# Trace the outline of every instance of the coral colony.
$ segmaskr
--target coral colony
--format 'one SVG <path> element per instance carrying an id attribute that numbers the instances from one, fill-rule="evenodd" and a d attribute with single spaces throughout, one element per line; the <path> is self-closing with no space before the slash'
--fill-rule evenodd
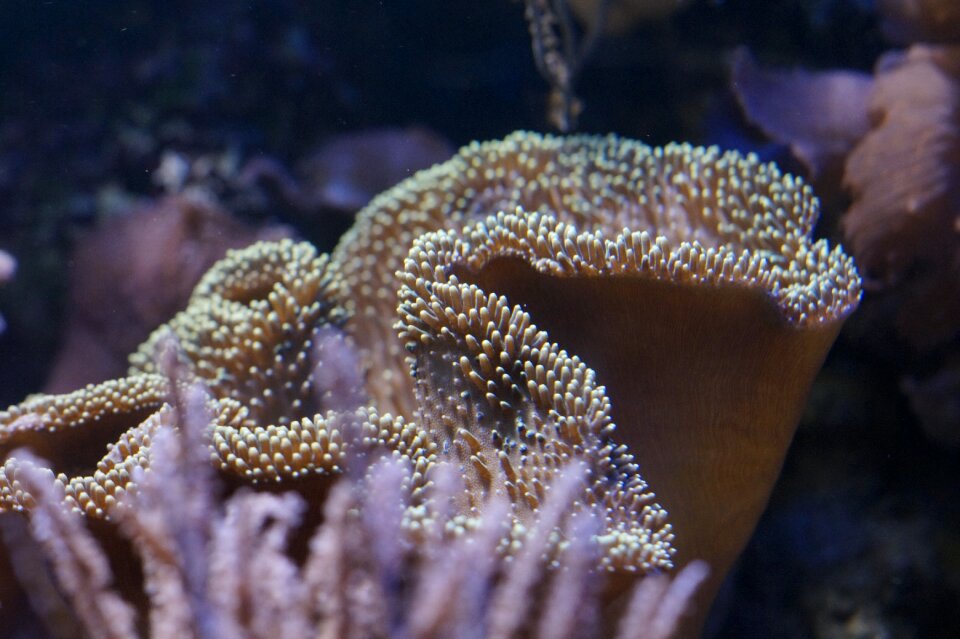
<path id="1" fill-rule="evenodd" d="M 61 395 L 36 395 L 0 414 L 0 510 L 24 512 L 51 568 L 23 584 L 30 593 L 59 592 L 47 609 L 52 625 L 73 618 L 92 636 L 411 637 L 695 636 L 720 582 L 751 534 L 775 480 L 814 375 L 844 320 L 859 303 L 860 282 L 850 257 L 811 236 L 819 205 L 804 182 L 750 156 L 682 145 L 657 148 L 614 137 L 557 137 L 518 132 L 500 141 L 474 144 L 373 199 L 329 258 L 307 243 L 284 239 L 229 252 L 202 277 L 187 305 L 131 355 L 128 375 Z M 39 551 L 9 533 L 13 572 Z"/>
<path id="2" fill-rule="evenodd" d="M 0 639 L 258 639 L 645 639 L 957 636 L 957 453 L 960 441 L 960 6 L 958 0 L 700 0 L 503 0 L 478 10 L 461 3 L 255 2 L 232 8 L 185 2 L 133 2 L 129 12 L 45 1 L 0 22 L 0 343 L 6 410 L 0 410 Z M 844 325 L 844 334 L 815 387 L 813 381 Z M 579 124 L 624 135 L 577 135 Z M 512 129 L 552 126 L 555 136 Z"/>

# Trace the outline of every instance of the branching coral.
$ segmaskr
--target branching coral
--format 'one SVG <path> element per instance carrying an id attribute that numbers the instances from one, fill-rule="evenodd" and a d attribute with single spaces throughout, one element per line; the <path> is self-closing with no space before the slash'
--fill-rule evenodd
<path id="1" fill-rule="evenodd" d="M 156 433 L 154 467 L 142 477 L 140 492 L 124 498 L 120 526 L 144 564 L 148 604 L 143 618 L 112 585 L 107 551 L 85 528 L 76 513 L 63 508 L 62 494 L 36 459 L 23 454 L 22 480 L 37 501 L 31 524 L 35 535 L 42 543 L 79 626 L 89 637 L 131 638 L 147 629 L 151 637 L 246 637 L 253 638 L 350 637 L 404 637 L 427 639 L 455 636 L 506 639 L 519 636 L 535 638 L 592 637 L 618 629 L 618 638 L 669 639 L 706 569 L 696 563 L 673 578 L 659 574 L 639 583 L 620 623 L 600 622 L 594 542 L 580 523 L 592 521 L 587 510 L 571 517 L 581 480 L 575 468 L 562 472 L 551 485 L 542 521 L 524 534 L 523 553 L 509 562 L 496 549 L 510 527 L 507 503 L 496 500 L 471 531 L 450 535 L 460 525 L 448 499 L 462 490 L 456 471 L 448 465 L 437 466 L 428 501 L 420 508 L 427 544 L 412 546 L 400 534 L 409 497 L 404 488 L 412 481 L 410 466 L 402 461 L 372 458 L 354 469 L 358 473 L 337 482 L 325 506 L 324 524 L 313 532 L 305 562 L 298 562 L 288 553 L 287 542 L 302 518 L 303 502 L 293 493 L 274 495 L 240 491 L 218 507 L 208 467 L 204 462 L 202 388 L 185 388 L 177 419 L 181 435 L 165 425 Z M 558 526 L 570 539 L 552 566 L 545 561 Z"/>

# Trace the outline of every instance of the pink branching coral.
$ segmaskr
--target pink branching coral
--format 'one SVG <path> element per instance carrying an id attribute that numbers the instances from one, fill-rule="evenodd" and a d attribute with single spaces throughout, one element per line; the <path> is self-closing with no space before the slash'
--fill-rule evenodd
<path id="1" fill-rule="evenodd" d="M 39 461 L 22 453 L 21 482 L 37 501 L 30 520 L 34 536 L 41 542 L 77 622 L 89 637 L 127 639 L 148 631 L 150 637 L 240 637 L 272 639 L 314 637 L 406 637 L 417 639 L 449 637 L 530 638 L 600 637 L 610 622 L 601 621 L 600 576 L 596 571 L 596 524 L 588 510 L 574 517 L 582 470 L 575 465 L 557 477 L 539 523 L 526 532 L 521 553 L 508 562 L 500 548 L 511 532 L 508 501 L 496 499 L 468 532 L 450 534 L 460 523 L 450 502 L 461 490 L 458 474 L 451 466 L 437 465 L 419 534 L 430 543 L 411 545 L 403 531 L 413 469 L 401 460 L 356 457 L 351 472 L 335 484 L 324 509 L 324 523 L 312 533 L 305 561 L 298 561 L 290 554 L 288 542 L 302 522 L 303 500 L 294 493 L 268 494 L 242 490 L 219 504 L 203 438 L 208 420 L 202 386 L 190 385 L 175 394 L 177 430 L 166 424 L 154 434 L 152 466 L 140 479 L 138 493 L 122 498 L 117 511 L 122 535 L 130 540 L 144 568 L 145 609 L 138 611 L 111 585 L 108 550 L 84 528 L 79 514 L 64 506 L 62 491 Z M 624 639 L 665 639 L 671 637 L 706 569 L 694 563 L 672 579 L 660 574 L 638 583 L 620 622 L 610 627 Z M 547 561 L 557 528 L 570 539 L 553 559 Z"/>

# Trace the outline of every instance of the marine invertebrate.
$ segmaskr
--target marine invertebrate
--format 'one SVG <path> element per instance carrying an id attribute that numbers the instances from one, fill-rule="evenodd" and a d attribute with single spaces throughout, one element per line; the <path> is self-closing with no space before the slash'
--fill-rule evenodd
<path id="1" fill-rule="evenodd" d="M 638 23 L 665 18 L 685 5 L 689 0 L 523 0 L 535 66 L 542 77 L 550 86 L 547 102 L 547 121 L 563 134 L 574 131 L 583 106 L 574 89 L 578 78 L 596 44 L 604 34 L 622 35 L 632 30 Z M 577 27 L 574 15 L 582 25 L 582 29 Z"/>
<path id="2" fill-rule="evenodd" d="M 589 393 L 599 382 L 606 386 L 616 427 L 611 440 L 627 444 L 676 526 L 679 563 L 703 557 L 714 572 L 700 602 L 705 603 L 747 540 L 768 498 L 812 381 L 843 320 L 859 301 L 859 278 L 843 251 L 809 239 L 817 209 L 810 189 L 751 158 L 676 145 L 651 155 L 645 173 L 675 191 L 644 189 L 633 214 L 635 228 L 651 228 L 662 235 L 626 229 L 610 237 L 599 231 L 583 232 L 548 215 L 499 214 L 463 233 L 438 232 L 419 238 L 405 265 L 401 309 L 408 327 L 404 335 L 415 358 L 418 381 L 463 369 L 465 381 L 447 401 L 436 404 L 437 421 L 458 424 L 491 424 L 472 448 L 481 483 L 488 474 L 514 475 L 503 461 L 514 441 L 542 437 L 543 422 L 526 407 L 532 402 L 572 407 L 610 422 Z M 572 370 L 551 375 L 554 354 L 539 349 L 546 336 L 581 356 L 597 374 L 596 380 Z M 550 388 L 561 376 L 585 395 Z M 439 341 L 422 329 L 435 323 L 443 327 Z M 545 421 L 561 433 L 566 426 L 552 414 Z M 499 450 L 499 461 L 478 451 L 485 445 Z M 468 346 L 448 352 L 449 342 L 459 340 Z M 725 206 L 707 206 L 706 196 Z"/>
<path id="3" fill-rule="evenodd" d="M 392 340 L 388 310 L 400 254 L 412 239 L 430 229 L 453 228 L 492 210 L 522 208 L 553 214 L 552 222 L 525 227 L 521 216 L 504 217 L 475 228 L 464 242 L 479 258 L 447 237 L 442 248 L 429 246 L 423 265 L 412 260 L 400 275 L 407 284 L 436 290 L 435 279 L 449 277 L 506 299 L 485 311 L 498 324 L 529 321 L 595 371 L 610 399 L 616 441 L 627 444 L 676 525 L 680 562 L 706 556 L 714 570 L 713 588 L 742 548 L 765 504 L 813 378 L 843 321 L 859 300 L 859 278 L 843 251 L 809 240 L 819 207 L 808 186 L 751 157 L 680 145 L 656 149 L 628 140 L 579 136 L 561 139 L 520 133 L 498 142 L 464 148 L 452 161 L 418 175 L 374 200 L 334 253 L 357 311 L 344 327 L 379 365 L 403 356 L 400 341 Z M 409 410 L 412 381 L 394 367 L 369 371 L 368 385 L 373 402 L 384 410 Z M 417 311 L 442 318 L 481 293 L 473 291 Z M 508 404 L 514 400 L 513 381 L 483 378 L 474 386 L 504 386 L 493 395 Z M 492 354 L 485 354 L 496 375 L 502 375 Z M 517 305 L 530 314 L 527 321 L 517 314 Z M 522 331 L 513 332 L 514 349 Z M 498 326 L 501 341 L 509 332 Z"/>
<path id="4" fill-rule="evenodd" d="M 960 75 L 960 46 L 915 46 L 903 53 L 890 53 L 881 60 L 870 99 L 871 129 L 848 156 L 844 180 L 855 200 L 842 220 L 844 236 L 868 277 L 881 287 L 898 292 L 902 296 L 897 319 L 901 332 L 922 349 L 949 340 L 960 330 L 960 300 L 955 293 L 960 287 L 960 195 L 957 184 L 960 164 L 960 130 L 958 126 Z M 932 312 L 916 313 L 914 308 L 930 306 Z"/>
<path id="5" fill-rule="evenodd" d="M 663 173 L 657 150 L 635 141 L 611 136 L 552 136 L 520 131 L 500 140 L 468 145 L 447 162 L 423 171 L 375 198 L 357 217 L 355 225 L 346 233 L 331 256 L 343 280 L 338 301 L 349 316 L 343 328 L 359 346 L 372 402 L 382 411 L 412 417 L 415 407 L 413 384 L 405 363 L 406 354 L 393 329 L 399 271 L 415 238 L 429 231 L 458 228 L 499 211 L 511 211 L 516 207 L 553 214 L 560 221 L 573 223 L 581 231 L 605 229 L 616 231 L 624 227 L 680 238 L 688 229 L 682 204 L 689 206 L 727 207 L 727 203 L 719 200 L 720 191 L 707 189 L 690 203 L 676 199 L 684 195 L 667 180 L 702 180 L 705 176 L 682 177 L 678 172 Z M 748 192 L 753 183 L 749 171 L 760 164 L 752 162 L 741 172 L 715 178 L 736 181 L 744 190 L 731 205 L 767 194 Z M 800 188 L 793 181 L 783 189 Z M 728 170 L 726 164 L 708 172 Z"/>
<path id="6" fill-rule="evenodd" d="M 289 235 L 289 230 L 277 226 L 257 229 L 242 223 L 214 204 L 201 198 L 181 195 L 168 197 L 106 220 L 97 230 L 81 238 L 74 250 L 70 278 L 70 299 L 66 337 L 45 386 L 47 393 L 62 393 L 122 375 L 126 367 L 127 356 L 156 328 L 185 306 L 194 287 L 206 271 L 231 248 L 240 248 L 258 240 L 277 239 Z"/>
<path id="7" fill-rule="evenodd" d="M 960 46 L 917 44 L 905 51 L 881 55 L 872 77 L 842 69 L 818 72 L 757 70 L 747 54 L 739 53 L 734 63 L 733 85 L 749 118 L 776 140 L 786 142 L 811 171 L 821 194 L 837 208 L 846 208 L 839 226 L 846 243 L 864 274 L 868 289 L 874 293 L 854 339 L 888 358 L 891 341 L 901 337 L 907 348 L 897 357 L 906 373 L 900 383 L 925 431 L 935 440 L 945 443 L 957 438 L 948 402 L 930 402 L 926 392 L 941 396 L 950 391 L 949 360 L 955 356 L 955 340 L 960 331 L 960 229 L 958 177 Z M 880 3 L 881 14 L 893 19 L 904 38 L 958 39 L 960 32 L 950 24 L 960 18 L 956 2 L 899 2 Z M 943 365 L 943 374 L 931 373 Z"/>
<path id="8" fill-rule="evenodd" d="M 457 229 L 470 222 L 520 205 L 529 211 L 546 210 L 589 230 L 605 223 L 616 227 L 625 223 L 625 214 L 633 205 L 633 188 L 643 156 L 650 151 L 646 146 L 617 139 L 586 136 L 557 137 L 519 131 L 502 140 L 472 144 L 462 149 L 452 159 L 419 173 L 377 197 L 357 215 L 356 223 L 344 236 L 331 256 L 344 282 L 339 302 L 349 314 L 344 328 L 359 347 L 372 401 L 380 410 L 411 417 L 415 409 L 413 382 L 405 362 L 406 354 L 393 329 L 399 280 L 397 274 L 415 238 L 426 232 L 442 229 Z"/>
<path id="9" fill-rule="evenodd" d="M 411 479 L 405 483 L 413 509 L 406 518 L 409 536 L 418 539 L 429 522 L 420 508 L 431 471 L 441 456 L 436 444 L 442 437 L 428 417 L 452 390 L 448 378 L 425 378 L 420 385 L 423 421 L 410 422 L 361 407 L 325 410 L 326 360 L 315 351 L 335 350 L 341 336 L 335 332 L 343 313 L 331 300 L 340 280 L 310 245 L 287 242 L 261 243 L 228 255 L 201 279 L 187 308 L 159 330 L 131 357 L 130 376 L 61 396 L 39 396 L 0 414 L 3 450 L 37 442 L 55 458 L 50 470 L 67 506 L 96 518 L 117 518 L 118 504 L 125 494 L 139 492 L 143 469 L 154 468 L 153 448 L 159 432 L 179 424 L 178 390 L 188 384 L 202 389 L 211 455 L 224 474 L 263 484 L 286 480 L 310 497 L 313 511 L 322 510 L 324 490 L 316 491 L 316 477 L 328 484 L 360 450 L 375 447 L 411 465 Z M 592 373 L 540 337 L 536 341 L 562 378 L 553 391 L 583 393 L 590 404 L 586 413 L 578 401 L 566 406 L 530 405 L 529 440 L 499 462 L 491 448 L 484 460 L 512 472 L 510 490 L 498 491 L 470 482 L 454 500 L 458 528 L 464 532 L 476 529 L 494 494 L 509 502 L 504 553 L 513 553 L 542 516 L 538 514 L 556 476 L 582 464 L 588 473 L 576 500 L 587 508 L 598 507 L 597 565 L 605 570 L 642 573 L 670 566 L 672 531 L 626 451 L 609 440 L 609 403 L 591 381 Z M 14 453 L 0 471 L 0 506 L 7 510 L 33 510 L 37 502 L 23 477 L 23 461 Z M 455 436 L 455 449 L 476 448 L 483 433 L 462 429 Z M 89 445 L 81 459 L 72 459 L 64 431 Z M 111 437 L 118 437 L 91 473 L 93 452 Z M 409 328 L 421 335 L 445 333 L 438 327 Z M 556 434 L 542 427 L 555 420 L 564 425 Z M 559 553 L 563 547 L 553 536 L 547 547 Z M 181 363 L 157 361 L 158 352 Z M 171 344 L 178 344 L 176 357 L 170 354 Z"/>
<path id="10" fill-rule="evenodd" d="M 132 466 L 146 466 L 150 435 L 169 417 L 166 398 L 171 387 L 155 363 L 157 348 L 171 334 L 180 344 L 190 380 L 201 381 L 210 394 L 223 470 L 256 478 L 297 475 L 306 469 L 333 472 L 337 465 L 336 444 L 314 420 L 323 422 L 323 394 L 315 393 L 311 382 L 314 368 L 314 339 L 319 331 L 342 321 L 342 311 L 330 301 L 338 281 L 327 262 L 310 244 L 287 241 L 257 244 L 221 259 L 199 282 L 187 308 L 154 333 L 131 358 L 130 375 L 63 395 L 39 396 L 0 413 L 0 455 L 20 446 L 29 446 L 51 460 L 72 504 L 92 516 L 105 516 L 129 484 Z M 29 506 L 29 499 L 17 487 L 15 473 L 17 462 L 12 457 L 0 472 L 0 500 L 7 509 Z M 295 430 L 296 451 L 283 434 Z M 394 425 L 371 417 L 371 425 L 387 427 Z M 109 442 L 107 456 L 98 457 Z"/>
<path id="11" fill-rule="evenodd" d="M 450 497 L 458 531 L 475 531 L 497 498 L 509 500 L 509 553 L 522 547 L 530 527 L 542 522 L 553 482 L 583 465 L 576 501 L 594 520 L 598 564 L 620 575 L 670 566 L 672 533 L 661 504 L 676 515 L 680 565 L 702 556 L 711 564 L 711 579 L 700 598 L 701 610 L 749 535 L 779 470 L 809 384 L 845 317 L 859 300 L 859 278 L 843 251 L 810 239 L 818 208 L 808 186 L 753 158 L 677 144 L 658 149 L 614 137 L 551 138 L 518 132 L 506 140 L 467 147 L 449 162 L 419 174 L 373 201 L 329 262 L 306 243 L 261 244 L 230 255 L 203 277 L 188 306 L 132 356 L 130 376 L 120 384 L 153 383 L 150 399 L 110 404 L 99 386 L 91 391 L 101 406 L 134 422 L 111 455 L 136 467 L 149 465 L 150 440 L 181 409 L 162 398 L 194 383 L 207 393 L 212 453 L 224 472 L 261 483 L 329 476 L 342 470 L 349 455 L 371 444 L 410 464 L 408 532 L 414 539 L 430 526 L 422 509 L 436 461 L 451 456 L 465 469 L 466 487 Z M 0 415 L 0 444 L 8 449 L 57 420 L 88 429 L 91 415 L 56 413 L 44 418 L 39 409 L 63 400 L 39 398 Z M 112 475 L 77 476 L 92 498 L 65 493 L 69 504 L 97 517 L 108 513 L 138 470 L 124 467 Z M 353 348 L 365 360 L 370 407 L 357 395 L 332 412 L 326 402 L 343 381 L 324 379 L 324 357 L 350 361 Z M 182 372 L 169 381 L 154 355 L 170 334 L 181 344 Z M 32 506 L 17 479 L 15 459 L 0 476 L 8 508 Z M 562 531 L 553 529 L 548 554 L 563 553 Z M 638 474 L 637 461 L 658 492 L 658 503 Z M 394 334 L 396 291 L 400 291 L 399 337 Z M 66 473 L 57 482 L 73 486 Z"/>
<path id="12" fill-rule="evenodd" d="M 603 8 L 597 8 L 596 19 L 582 39 L 578 37 L 566 0 L 525 0 L 525 15 L 528 25 L 535 65 L 538 71 L 551 88 L 548 98 L 547 120 L 564 134 L 576 129 L 576 122 L 582 108 L 582 103 L 574 93 L 574 86 L 579 73 L 599 35 L 602 24 Z"/>
<path id="13" fill-rule="evenodd" d="M 188 636 L 303 637 L 410 637 L 414 639 L 466 636 L 499 639 L 520 636 L 533 638 L 592 637 L 616 630 L 621 638 L 669 639 L 706 571 L 696 563 L 675 576 L 657 575 L 639 582 L 621 620 L 601 625 L 597 617 L 600 606 L 593 537 L 581 534 L 592 521 L 588 512 L 572 518 L 581 479 L 575 466 L 561 473 L 550 486 L 542 521 L 523 533 L 523 555 L 509 562 L 496 549 L 509 525 L 508 504 L 495 499 L 471 529 L 463 530 L 456 511 L 447 508 L 447 498 L 463 490 L 455 469 L 439 464 L 428 501 L 416 508 L 424 513 L 422 534 L 431 542 L 412 546 L 400 535 L 405 509 L 414 507 L 404 487 L 412 482 L 412 467 L 403 461 L 372 457 L 336 483 L 325 506 L 324 523 L 312 531 L 306 559 L 300 563 L 288 553 L 287 542 L 303 519 L 304 503 L 296 493 L 258 494 L 244 489 L 220 504 L 206 457 L 203 387 L 183 388 L 174 420 L 180 428 L 164 425 L 155 434 L 153 467 L 140 478 L 140 492 L 122 497 L 121 530 L 145 565 L 147 607 L 138 612 L 112 583 L 108 549 L 90 534 L 77 514 L 64 507 L 62 491 L 43 468 L 45 464 L 24 453 L 21 474 L 25 488 L 38 499 L 30 525 L 48 555 L 53 572 L 70 605 L 60 612 L 92 637 L 128 638 L 146 635 L 160 639 Z M 559 526 L 572 540 L 548 565 L 553 532 Z"/>
<path id="14" fill-rule="evenodd" d="M 528 520 L 546 497 L 546 487 L 573 462 L 584 463 L 589 470 L 583 502 L 597 507 L 604 520 L 600 530 L 601 565 L 609 569 L 645 572 L 670 562 L 672 533 L 663 509 L 655 502 L 627 449 L 615 442 L 610 403 L 594 374 L 577 356 L 570 356 L 532 323 L 529 315 L 503 297 L 460 282 L 450 271 L 466 249 L 451 232 L 428 233 L 415 242 L 402 274 L 400 335 L 414 357 L 420 424 L 445 448 L 451 448 L 467 479 L 466 512 L 482 511 L 490 495 L 508 495 L 523 520 Z M 502 216 L 488 221 L 492 236 L 516 219 Z"/>

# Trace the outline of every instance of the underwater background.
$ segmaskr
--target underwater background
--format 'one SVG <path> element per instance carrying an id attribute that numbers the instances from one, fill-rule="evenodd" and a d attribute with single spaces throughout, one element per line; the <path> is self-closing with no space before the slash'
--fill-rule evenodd
<path id="1" fill-rule="evenodd" d="M 84 351 L 84 340 L 115 338 L 132 348 L 186 300 L 160 277 L 119 285 L 138 255 L 136 224 L 123 224 L 131 216 L 176 217 L 208 227 L 156 233 L 230 235 L 222 249 L 260 237 L 296 235 L 328 252 L 367 200 L 413 172 L 444 160 L 467 142 L 503 137 L 514 130 L 552 131 L 549 83 L 536 67 L 523 3 L 506 0 L 355 1 L 160 1 L 86 2 L 5 0 L 0 6 L 0 250 L 2 332 L 0 336 L 0 404 L 8 406 L 39 390 L 64 391 L 123 372 L 113 353 Z M 937 131 L 949 149 L 936 158 L 938 177 L 946 182 L 946 231 L 929 240 L 931 251 L 948 257 L 912 260 L 896 274 L 866 270 L 862 307 L 847 323 L 821 372 L 771 502 L 751 542 L 720 596 L 708 637 L 922 638 L 960 636 L 960 319 L 960 98 L 955 98 Z M 855 196 L 841 175 L 846 148 L 821 151 L 841 167 L 810 161 L 794 130 L 777 131 L 774 97 L 750 94 L 732 79 L 756 64 L 774 91 L 796 74 L 842 69 L 867 83 L 890 52 L 915 47 L 960 47 L 960 20 L 927 31 L 893 0 L 696 0 L 608 22 L 578 66 L 573 91 L 581 107 L 574 132 L 616 134 L 654 145 L 682 141 L 752 152 L 812 181 L 824 204 L 817 235 L 851 248 L 843 220 Z M 781 118 L 813 128 L 833 116 L 796 103 Z M 230 214 L 223 222 L 183 213 L 191 196 Z M 590 36 L 591 2 L 573 2 L 579 43 Z M 960 96 L 960 65 L 943 66 Z"/>

